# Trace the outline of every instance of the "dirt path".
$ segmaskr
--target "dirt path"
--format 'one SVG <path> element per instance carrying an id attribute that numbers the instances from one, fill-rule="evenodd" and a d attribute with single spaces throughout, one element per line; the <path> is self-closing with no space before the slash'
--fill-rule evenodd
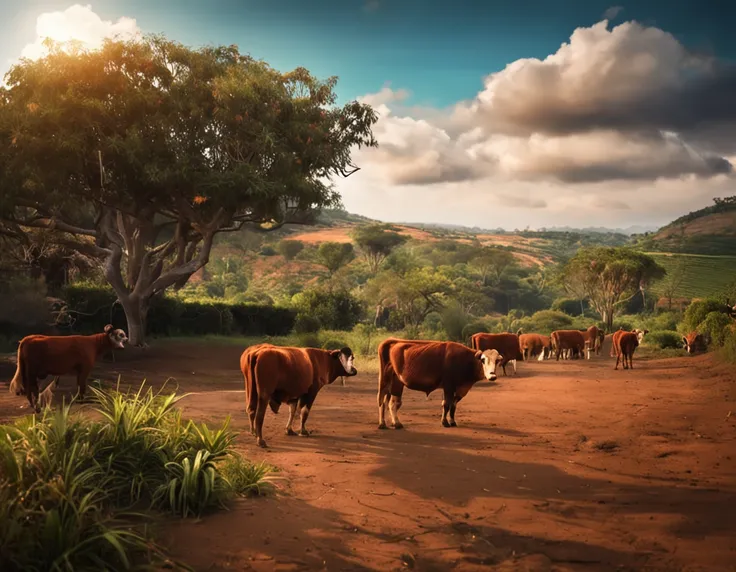
<path id="1" fill-rule="evenodd" d="M 656 361 L 636 361 L 634 372 L 613 371 L 611 360 L 601 358 L 586 362 L 520 364 L 518 379 L 501 377 L 498 384 L 479 383 L 458 407 L 456 430 L 439 426 L 441 396 L 406 392 L 401 413 L 405 431 L 377 431 L 374 374 L 350 379 L 347 387 L 329 386 L 319 395 L 308 424 L 314 432 L 310 438 L 284 436 L 285 415 L 267 414 L 264 432 L 270 448 L 260 451 L 248 434 L 237 364 L 240 348 L 169 346 L 142 360 L 101 366 L 100 373 L 109 378 L 119 372 L 135 382 L 145 375 L 156 382 L 174 374 L 184 390 L 199 392 L 181 401 L 188 415 L 217 422 L 230 414 L 235 429 L 243 432 L 238 444 L 249 457 L 280 466 L 285 479 L 280 497 L 242 501 L 228 512 L 170 526 L 165 536 L 175 555 L 201 570 L 502 570 L 506 571 L 583 570 L 736 571 L 736 378 L 726 367 L 714 365 L 709 356 Z M 0 416 L 18 413 L 19 400 L 1 391 Z"/>

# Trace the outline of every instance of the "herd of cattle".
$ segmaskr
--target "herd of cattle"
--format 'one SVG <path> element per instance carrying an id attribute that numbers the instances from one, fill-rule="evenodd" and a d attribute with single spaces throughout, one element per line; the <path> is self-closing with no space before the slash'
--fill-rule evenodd
<path id="1" fill-rule="evenodd" d="M 439 389 L 443 391 L 441 424 L 446 427 L 454 427 L 456 407 L 477 381 L 484 379 L 494 382 L 498 365 L 505 371 L 509 362 L 516 374 L 517 362 L 532 359 L 590 359 L 591 354 L 600 354 L 605 335 L 598 327 L 592 326 L 586 330 L 557 330 L 549 336 L 522 333 L 474 334 L 469 346 L 454 342 L 387 339 L 379 345 L 378 405 L 380 429 L 386 429 L 385 412 L 387 405 L 393 428 L 403 428 L 398 416 L 404 388 L 429 393 Z M 316 397 L 321 388 L 337 379 L 357 375 L 354 353 L 347 347 L 333 351 L 311 348 L 284 347 L 263 343 L 246 348 L 240 359 L 240 368 L 245 381 L 246 405 L 251 431 L 260 447 L 264 447 L 263 422 L 268 407 L 277 414 L 282 403 L 288 404 L 289 414 L 286 430 L 288 435 L 307 435 L 306 422 Z M 19 342 L 16 372 L 10 384 L 10 392 L 26 396 L 32 409 L 39 413 L 41 406 L 51 404 L 52 390 L 61 375 L 76 374 L 79 400 L 84 400 L 87 379 L 98 357 L 113 349 L 123 349 L 128 339 L 124 331 L 107 324 L 102 333 L 91 335 L 50 336 L 38 335 L 27 336 Z M 617 357 L 615 370 L 622 361 L 624 369 L 633 368 L 632 356 L 648 330 L 619 331 L 613 333 L 611 356 Z M 43 392 L 39 392 L 38 380 L 54 377 Z M 300 417 L 300 430 L 297 434 L 292 427 L 297 411 Z M 682 339 L 690 352 L 698 340 Z"/>

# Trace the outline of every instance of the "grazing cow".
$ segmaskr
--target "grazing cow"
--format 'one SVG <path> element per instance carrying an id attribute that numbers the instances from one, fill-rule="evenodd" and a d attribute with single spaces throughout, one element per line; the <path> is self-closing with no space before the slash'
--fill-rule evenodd
<path id="1" fill-rule="evenodd" d="M 551 356 L 552 348 L 550 336 L 546 336 L 532 333 L 533 334 L 523 334 L 519 335 L 520 348 L 525 361 L 534 356 L 538 356 L 538 361 L 542 361 L 549 358 Z"/>
<path id="2" fill-rule="evenodd" d="M 274 413 L 278 413 L 280 404 L 285 402 L 289 404 L 290 412 L 286 428 L 287 435 L 296 435 L 292 428 L 293 421 L 299 408 L 301 420 L 300 435 L 309 436 L 306 426 L 308 416 L 317 394 L 324 385 L 331 384 L 340 376 L 351 377 L 358 373 L 354 366 L 354 355 L 349 347 L 332 351 L 310 348 L 280 347 L 269 344 L 261 344 L 246 349 L 241 356 L 240 365 L 245 380 L 247 408 L 251 429 L 260 448 L 267 446 L 262 434 L 263 423 L 266 409 L 269 405 Z"/>
<path id="3" fill-rule="evenodd" d="M 404 388 L 425 392 L 427 396 L 436 389 L 442 388 L 443 394 L 441 423 L 445 427 L 456 427 L 455 414 L 457 404 L 469 391 L 476 382 L 484 378 L 494 382 L 496 378 L 496 367 L 505 358 L 496 350 L 474 350 L 456 342 L 446 342 L 387 339 L 379 345 L 379 376 L 378 387 L 379 429 L 386 429 L 385 416 L 385 409 L 388 404 L 393 428 L 398 429 L 404 428 L 398 417 Z"/>
<path id="4" fill-rule="evenodd" d="M 491 334 L 485 333 L 476 333 L 471 338 L 471 348 L 478 351 L 495 350 L 503 356 L 503 360 L 500 364 L 506 376 L 506 364 L 511 363 L 515 374 L 517 373 L 517 360 L 523 361 L 523 357 L 518 334 L 508 333 Z"/>
<path id="5" fill-rule="evenodd" d="M 683 347 L 690 355 L 701 351 L 706 351 L 707 347 L 707 341 L 704 335 L 695 331 L 693 331 L 682 337 Z"/>
<path id="6" fill-rule="evenodd" d="M 641 343 L 648 330 L 643 330 L 635 329 L 629 332 L 622 330 L 617 331 L 614 335 L 612 349 L 615 353 L 616 357 L 616 364 L 614 369 L 618 370 L 618 365 L 622 360 L 624 369 L 633 369 L 633 355 L 636 349 Z"/>
<path id="7" fill-rule="evenodd" d="M 605 333 L 596 326 L 594 325 L 585 330 L 580 330 L 585 339 L 585 353 L 588 360 L 591 356 L 591 352 L 596 353 L 594 354 L 599 356 L 603 340 L 601 334 L 605 337 Z"/>
<path id="8" fill-rule="evenodd" d="M 586 339 L 582 332 L 578 330 L 558 330 L 551 333 L 552 344 L 555 350 L 557 362 L 562 357 L 569 354 L 570 358 L 577 356 L 583 358 L 586 345 Z"/>
<path id="9" fill-rule="evenodd" d="M 58 381 L 59 376 L 76 373 L 79 397 L 81 402 L 84 398 L 87 379 L 97 359 L 104 353 L 112 349 L 123 349 L 128 339 L 124 331 L 107 324 L 103 333 L 85 336 L 81 335 L 59 336 L 32 335 L 24 338 L 19 342 L 17 367 L 15 375 L 10 385 L 10 389 L 18 394 L 22 393 L 26 395 L 30 405 L 36 412 L 40 412 L 38 379 L 44 379 L 50 375 L 57 377 L 45 391 L 49 391 L 52 384 Z"/>

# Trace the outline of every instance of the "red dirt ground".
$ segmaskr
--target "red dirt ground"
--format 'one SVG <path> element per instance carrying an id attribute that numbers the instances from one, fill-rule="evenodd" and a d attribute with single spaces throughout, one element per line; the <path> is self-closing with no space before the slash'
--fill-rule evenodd
<path id="1" fill-rule="evenodd" d="M 182 390 L 199 392 L 181 401 L 188 415 L 217 422 L 231 414 L 243 453 L 279 466 L 285 479 L 280 496 L 241 501 L 231 509 L 196 522 L 171 523 L 163 536 L 176 557 L 203 571 L 248 570 L 477 570 L 518 571 L 571 570 L 736 571 L 736 386 L 733 371 L 706 356 L 634 362 L 634 371 L 614 371 L 610 357 L 570 362 L 521 363 L 518 377 L 500 377 L 497 383 L 480 382 L 457 408 L 458 429 L 440 427 L 440 396 L 406 392 L 401 414 L 406 430 L 377 431 L 376 376 L 363 374 L 324 389 L 316 401 L 308 426 L 315 432 L 308 438 L 284 436 L 285 415 L 266 414 L 265 437 L 271 448 L 260 451 L 248 434 L 238 362 L 241 348 L 226 345 L 201 347 L 168 343 L 149 350 L 143 358 L 128 352 L 121 363 L 100 363 L 99 373 L 108 380 L 120 373 L 131 382 L 164 380 L 166 374 L 175 376 Z M 1 389 L 0 419 L 19 414 L 22 401 Z M 7 365 L 0 373 L 1 380 L 13 372 Z M 69 377 L 61 385 L 72 387 Z"/>

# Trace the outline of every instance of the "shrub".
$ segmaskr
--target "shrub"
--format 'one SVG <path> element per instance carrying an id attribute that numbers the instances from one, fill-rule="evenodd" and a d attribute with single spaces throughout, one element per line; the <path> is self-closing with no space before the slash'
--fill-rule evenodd
<path id="1" fill-rule="evenodd" d="M 646 345 L 648 345 L 662 349 L 678 349 L 682 347 L 682 336 L 677 331 L 669 330 L 659 330 L 655 331 L 650 331 L 646 336 L 644 340 Z"/>
<path id="2" fill-rule="evenodd" d="M 323 329 L 339 330 L 344 331 L 351 330 L 359 321 L 363 313 L 363 309 L 359 300 L 346 290 L 340 289 L 333 290 L 321 289 L 311 289 L 303 292 L 294 297 L 298 313 L 310 316 L 316 319 Z"/>
<path id="3" fill-rule="evenodd" d="M 551 310 L 559 311 L 571 316 L 578 316 L 585 312 L 585 311 L 589 306 L 587 300 L 581 302 L 581 300 L 569 298 L 558 298 L 551 304 Z"/>
<path id="4" fill-rule="evenodd" d="M 697 329 L 709 339 L 711 344 L 717 347 L 724 345 L 726 337 L 729 332 L 729 328 L 734 322 L 729 316 L 722 312 L 718 311 L 714 311 L 707 314 L 705 318 L 699 325 Z"/>
<path id="5" fill-rule="evenodd" d="M 115 570 L 130 569 L 139 563 L 160 569 L 167 558 L 162 549 L 147 535 L 139 513 L 132 522 L 125 517 L 132 506 L 148 507 L 180 516 L 198 515 L 222 505 L 238 494 L 267 492 L 271 484 L 270 467 L 253 464 L 239 457 L 232 449 L 233 435 L 226 422 L 218 430 L 182 419 L 180 411 L 174 407 L 181 396 L 155 394 L 142 388 L 134 393 L 106 392 L 91 387 L 99 421 L 80 416 L 72 417 L 69 406 L 20 419 L 13 424 L 0 426 L 0 464 L 3 482 L 0 488 L 0 570 Z"/>
<path id="6" fill-rule="evenodd" d="M 469 323 L 463 328 L 462 333 L 462 340 L 467 343 L 473 335 L 479 333 L 489 333 L 489 329 L 487 324 L 485 322 L 476 320 Z"/>
<path id="7" fill-rule="evenodd" d="M 296 317 L 294 324 L 294 332 L 297 334 L 304 334 L 315 333 L 319 331 L 321 327 L 319 320 L 312 316 L 307 314 L 300 313 Z"/>
<path id="8" fill-rule="evenodd" d="M 268 245 L 264 245 L 259 251 L 259 255 L 264 256 L 271 257 L 269 256 L 274 256 L 278 253 L 277 252 L 272 246 Z"/>
<path id="9" fill-rule="evenodd" d="M 321 348 L 320 337 L 315 333 L 305 333 L 297 336 L 296 340 L 298 346 L 302 347 L 315 348 Z"/>
<path id="10" fill-rule="evenodd" d="M 445 309 L 442 313 L 442 325 L 444 330 L 447 334 L 449 340 L 458 342 L 463 341 L 463 331 L 469 320 L 468 316 L 464 310 L 458 305 L 452 304 Z"/>
<path id="11" fill-rule="evenodd" d="M 724 337 L 724 342 L 722 347 L 718 351 L 718 355 L 725 361 L 732 364 L 736 364 L 736 327 L 730 326 Z"/>
<path id="12" fill-rule="evenodd" d="M 686 334 L 698 329 L 701 323 L 705 320 L 707 315 L 712 312 L 723 312 L 724 306 L 719 300 L 711 298 L 705 299 L 692 302 L 686 309 L 683 320 L 679 328 L 682 333 Z"/>
<path id="13" fill-rule="evenodd" d="M 324 342 L 321 347 L 322 349 L 331 351 L 332 350 L 339 350 L 345 347 L 345 343 L 335 339 L 329 339 Z"/>
<path id="14" fill-rule="evenodd" d="M 547 335 L 556 330 L 565 329 L 570 329 L 573 325 L 573 319 L 568 315 L 560 311 L 548 310 L 542 310 L 526 318 L 522 318 L 514 321 L 512 328 L 515 332 L 520 328 L 527 333 L 537 333 Z"/>
<path id="15" fill-rule="evenodd" d="M 289 261 L 294 259 L 304 248 L 304 243 L 300 241 L 296 240 L 291 240 L 285 239 L 280 241 L 277 245 L 276 249 L 285 259 Z"/>

